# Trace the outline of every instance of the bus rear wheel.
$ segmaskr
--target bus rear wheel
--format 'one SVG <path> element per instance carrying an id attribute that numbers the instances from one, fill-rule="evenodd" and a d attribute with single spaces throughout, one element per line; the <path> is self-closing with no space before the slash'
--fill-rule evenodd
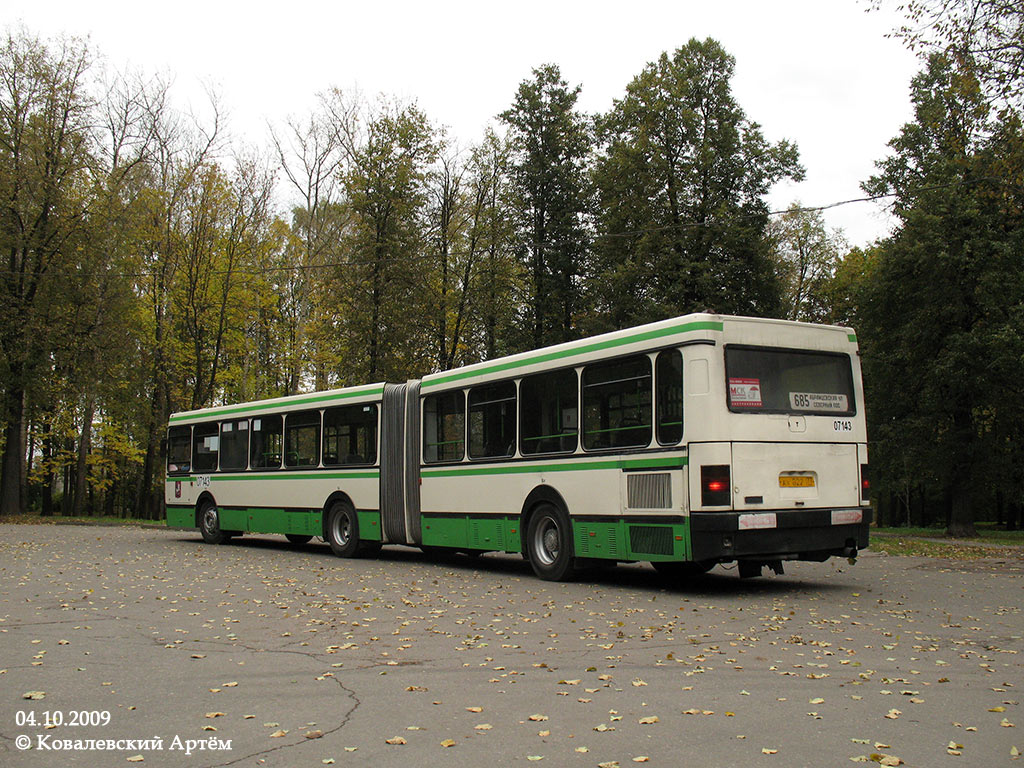
<path id="1" fill-rule="evenodd" d="M 536 575 L 545 580 L 554 581 L 562 581 L 571 578 L 574 573 L 574 560 L 571 524 L 568 516 L 564 510 L 549 503 L 544 503 L 538 507 L 530 519 L 527 531 L 527 550 L 531 565 Z"/>
<path id="2" fill-rule="evenodd" d="M 360 553 L 358 516 L 351 505 L 346 502 L 336 502 L 330 509 L 327 516 L 326 538 L 334 554 L 341 557 L 355 557 Z"/>
<path id="3" fill-rule="evenodd" d="M 208 544 L 221 544 L 230 539 L 230 535 L 221 530 L 218 508 L 214 502 L 208 499 L 201 505 L 199 516 L 200 531 L 204 541 Z"/>

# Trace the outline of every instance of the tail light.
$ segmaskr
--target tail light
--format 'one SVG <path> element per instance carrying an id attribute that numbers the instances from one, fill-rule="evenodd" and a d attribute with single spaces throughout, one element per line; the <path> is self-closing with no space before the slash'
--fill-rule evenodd
<path id="1" fill-rule="evenodd" d="M 865 502 L 869 501 L 870 491 L 869 468 L 867 464 L 860 464 L 860 493 L 861 501 Z"/>
<path id="2" fill-rule="evenodd" d="M 701 469 L 701 498 L 703 506 L 728 506 L 731 500 L 730 477 L 730 465 L 703 465 Z"/>

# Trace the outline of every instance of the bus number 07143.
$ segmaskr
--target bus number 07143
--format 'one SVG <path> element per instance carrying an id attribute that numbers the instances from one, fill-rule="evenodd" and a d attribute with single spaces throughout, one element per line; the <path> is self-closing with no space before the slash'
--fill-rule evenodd
<path id="1" fill-rule="evenodd" d="M 853 431 L 853 425 L 852 421 L 848 420 L 834 420 L 833 425 L 834 431 L 839 432 L 849 432 Z"/>

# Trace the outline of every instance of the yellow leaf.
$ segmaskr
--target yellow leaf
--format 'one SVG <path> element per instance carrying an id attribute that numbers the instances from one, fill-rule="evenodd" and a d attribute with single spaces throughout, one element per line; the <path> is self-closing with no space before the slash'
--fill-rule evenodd
<path id="1" fill-rule="evenodd" d="M 398 736 L 385 740 L 385 743 L 392 745 L 403 745 L 407 744 L 407 740 L 400 736 Z"/>
<path id="2" fill-rule="evenodd" d="M 446 739 L 442 741 L 441 740 L 440 745 L 445 748 L 449 748 L 455 746 L 456 742 L 451 739 Z"/>
<path id="3" fill-rule="evenodd" d="M 218 717 L 225 716 L 225 712 L 209 712 L 205 714 L 205 717 L 210 719 Z"/>
<path id="4" fill-rule="evenodd" d="M 763 753 L 761 754 L 777 754 L 778 750 L 774 749 L 766 748 L 762 748 L 761 752 Z"/>
<path id="5" fill-rule="evenodd" d="M 134 755 L 127 758 L 126 757 L 126 761 L 131 762 L 140 762 L 144 761 L 144 756 L 140 755 Z"/>
<path id="6" fill-rule="evenodd" d="M 1002 706 L 997 706 L 992 708 L 988 709 L 989 712 L 1001 713 L 1006 711 L 1006 708 Z"/>
<path id="7" fill-rule="evenodd" d="M 656 716 L 650 716 L 639 719 L 638 724 L 645 725 L 654 724 L 659 722 L 659 718 Z"/>
<path id="8" fill-rule="evenodd" d="M 283 729 L 276 731 L 269 736 L 272 738 L 277 738 L 284 737 L 289 731 Z"/>
<path id="9" fill-rule="evenodd" d="M 531 715 L 527 718 L 531 721 L 539 722 L 540 721 L 546 721 L 550 718 L 546 715 L 540 714 L 535 714 Z"/>

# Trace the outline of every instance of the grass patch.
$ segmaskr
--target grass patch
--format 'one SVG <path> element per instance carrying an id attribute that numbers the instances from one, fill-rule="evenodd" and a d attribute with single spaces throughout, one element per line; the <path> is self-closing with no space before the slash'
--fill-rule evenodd
<path id="1" fill-rule="evenodd" d="M 34 513 L 27 513 L 22 515 L 0 516 L 0 524 L 47 525 L 77 524 L 98 525 L 124 525 L 128 526 L 151 525 L 165 525 L 165 520 L 149 520 L 129 518 L 123 518 L 112 516 L 67 516 L 57 515 L 45 517 Z"/>
<path id="2" fill-rule="evenodd" d="M 1001 528 L 994 522 L 982 522 L 974 524 L 979 536 L 963 539 L 979 546 L 984 546 L 989 544 L 1017 546 L 1024 547 L 1024 530 L 1008 531 Z M 885 528 L 880 527 L 871 529 L 872 535 L 906 537 L 934 539 L 939 541 L 948 540 L 945 528 L 925 527 L 897 527 Z"/>
<path id="3" fill-rule="evenodd" d="M 1013 546 L 988 546 L 979 540 L 978 544 L 936 538 L 912 537 L 897 535 L 872 536 L 868 550 L 890 555 L 941 558 L 957 560 L 969 560 L 994 557 L 999 558 L 1017 558 L 1024 557 L 1024 545 L 1019 548 Z"/>

